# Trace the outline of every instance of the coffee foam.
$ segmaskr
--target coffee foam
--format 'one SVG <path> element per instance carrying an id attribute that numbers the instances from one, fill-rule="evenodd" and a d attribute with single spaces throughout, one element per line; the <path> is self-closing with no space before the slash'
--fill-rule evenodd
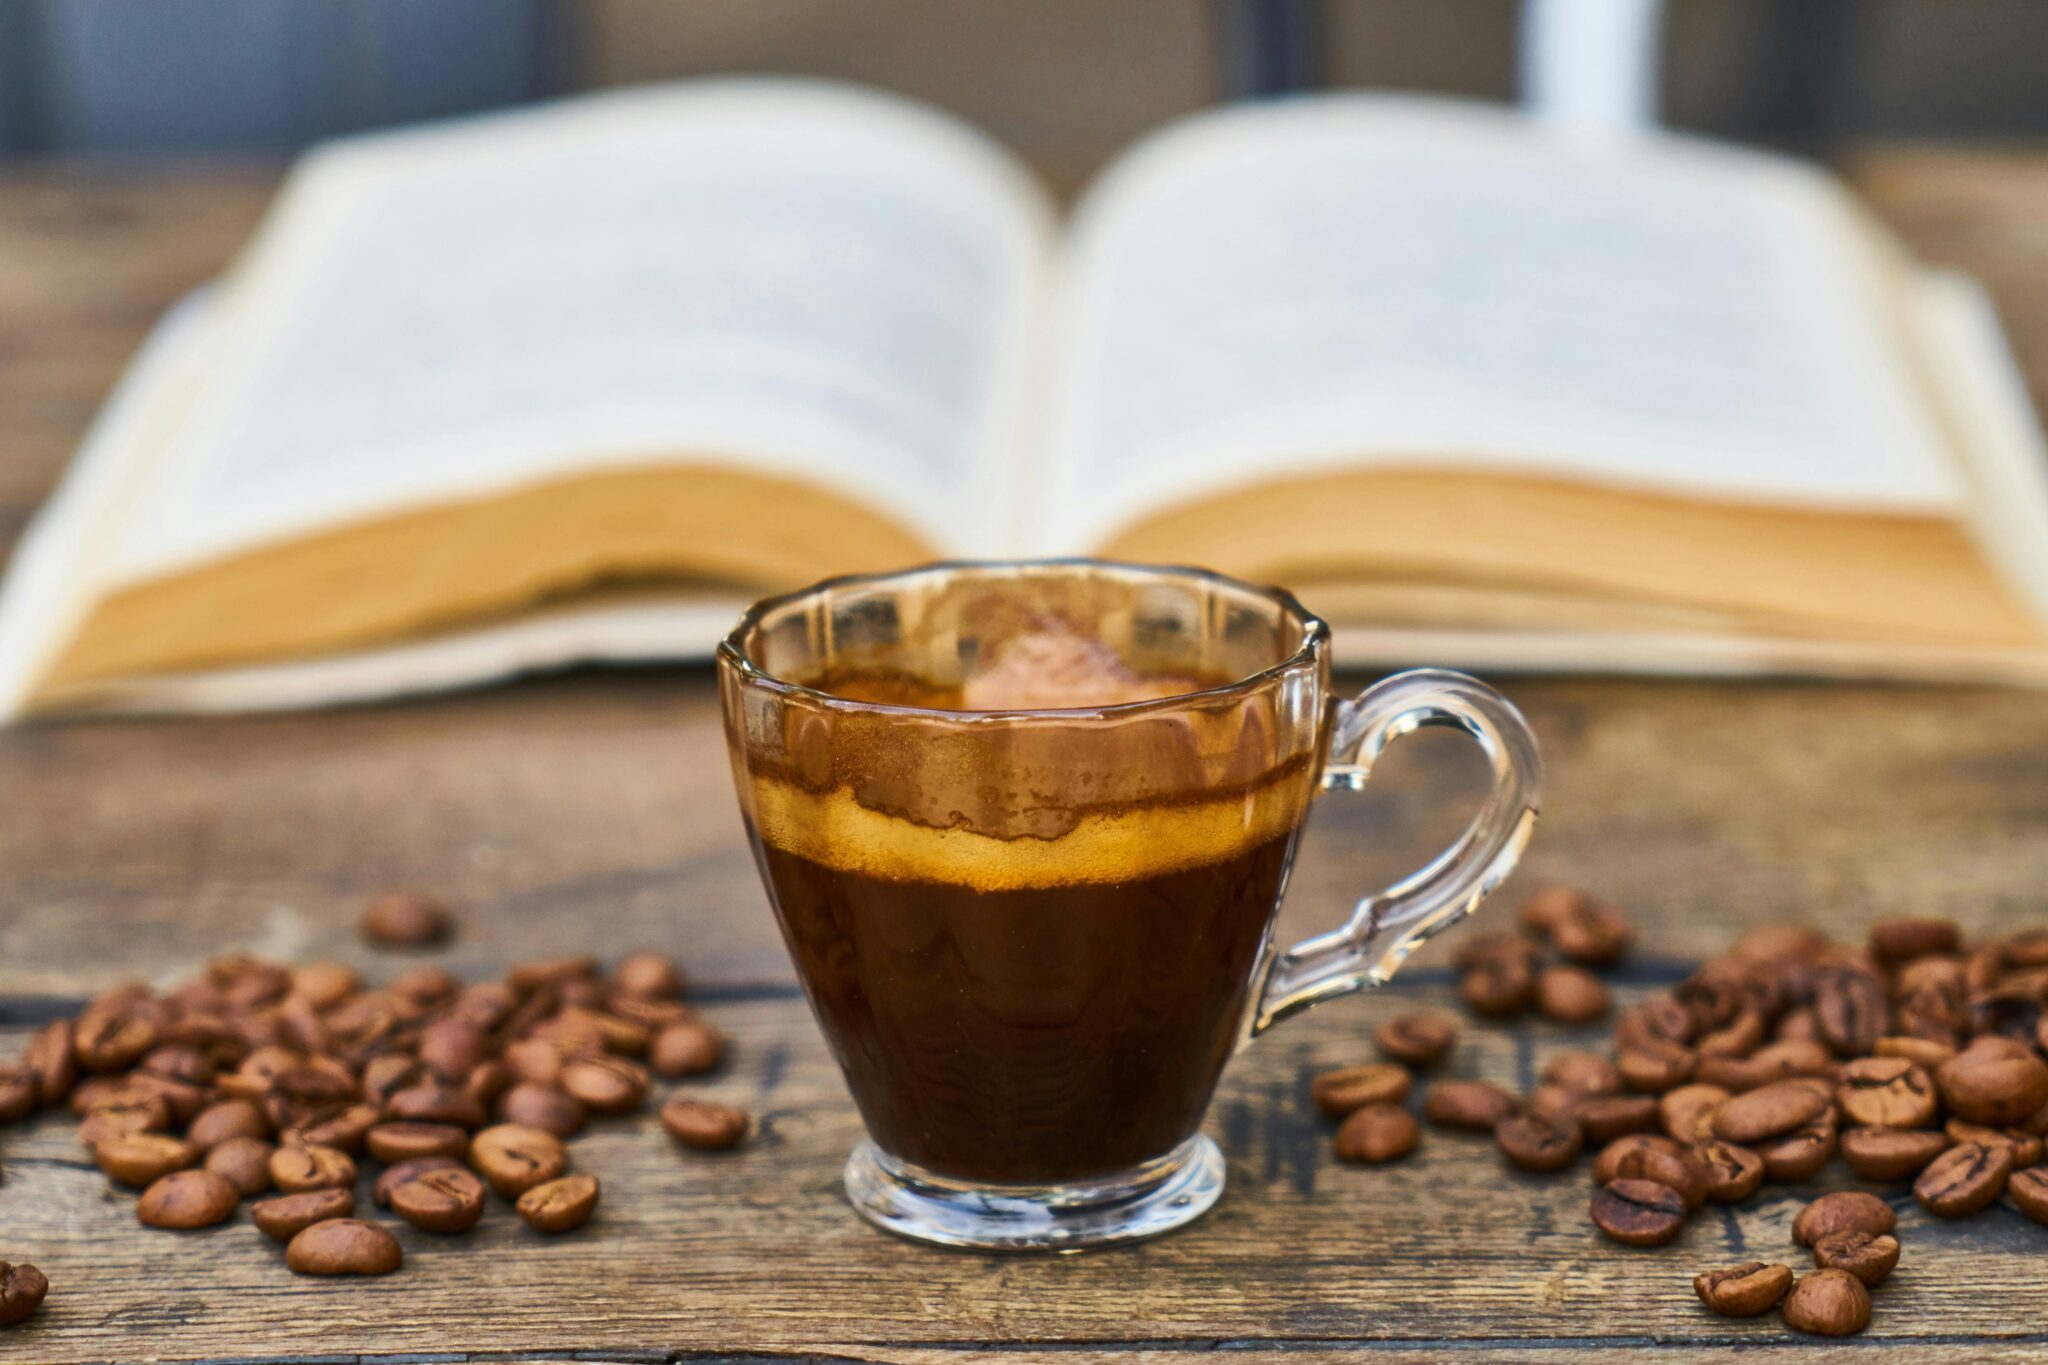
<path id="1" fill-rule="evenodd" d="M 937 882 L 984 891 L 1012 891 L 1125 882 L 1224 862 L 1286 833 L 1306 814 L 1308 769 L 1297 766 L 1263 784 L 1210 799 L 1079 811 L 1059 837 L 998 837 L 962 826 L 937 828 L 864 806 L 844 787 L 817 793 L 771 778 L 754 778 L 752 815 L 757 833 L 767 845 L 838 870 L 889 880 Z"/>

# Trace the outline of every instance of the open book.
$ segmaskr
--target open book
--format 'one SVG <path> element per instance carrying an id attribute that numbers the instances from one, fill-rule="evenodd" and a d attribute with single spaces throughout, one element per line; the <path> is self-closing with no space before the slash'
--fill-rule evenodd
<path id="1" fill-rule="evenodd" d="M 1114 164 L 1065 225 L 1020 165 L 955 121 L 884 96 L 794 81 L 730 81 L 619 94 L 337 143 L 308 156 L 235 269 L 158 329 L 15 560 L 0 613 L 0 708 L 221 708 L 305 704 L 454 685 L 587 658 L 703 658 L 747 598 L 826 575 L 930 559 L 1083 553 L 1199 564 L 1292 587 L 1337 626 L 1339 659 L 1540 668 L 1861 674 L 2048 682 L 2048 458 L 1994 321 L 1968 283 L 1924 275 L 1830 178 L 1791 161 L 1680 137 L 1570 140 L 1494 107 L 1340 94 L 1205 114 L 1154 136 Z"/>

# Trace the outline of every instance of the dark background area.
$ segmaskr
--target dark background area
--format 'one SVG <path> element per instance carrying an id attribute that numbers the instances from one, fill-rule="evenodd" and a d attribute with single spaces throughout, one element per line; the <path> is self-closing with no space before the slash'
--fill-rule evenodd
<path id="1" fill-rule="evenodd" d="M 1147 127 L 1225 97 L 1320 86 L 1422 89 L 1512 99 L 1517 87 L 1518 0 L 735 0 L 0 0 L 0 155 L 277 154 L 336 133 L 606 86 L 709 73 L 794 71 L 879 84 L 956 110 L 1053 170 L 1088 171 Z M 2048 134 L 2048 4 L 2041 0 L 1669 0 L 1662 47 L 1662 113 L 1669 124 L 1825 154 L 1840 144 L 1880 137 Z"/>

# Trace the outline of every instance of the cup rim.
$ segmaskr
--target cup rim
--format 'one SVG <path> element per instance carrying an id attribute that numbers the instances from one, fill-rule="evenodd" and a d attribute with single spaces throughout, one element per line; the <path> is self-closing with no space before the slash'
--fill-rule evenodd
<path id="1" fill-rule="evenodd" d="M 1275 585 L 1262 586 L 1196 566 L 1067 556 L 1040 558 L 934 560 L 897 569 L 831 576 L 800 588 L 762 598 L 749 606 L 717 646 L 716 659 L 746 683 L 838 711 L 921 717 L 955 723 L 1047 721 L 1066 724 L 1082 718 L 1117 718 L 1179 708 L 1190 702 L 1221 699 L 1249 693 L 1285 673 L 1315 661 L 1328 645 L 1332 633 L 1326 621 L 1307 610 L 1291 592 Z M 1099 568 L 1199 579 L 1268 600 L 1294 615 L 1301 623 L 1301 644 L 1286 657 L 1262 669 L 1229 682 L 1165 696 L 1092 707 L 973 711 L 853 700 L 776 676 L 752 660 L 742 642 L 767 616 L 800 599 L 847 587 L 876 584 L 943 571 L 1029 571 L 1064 568 Z"/>

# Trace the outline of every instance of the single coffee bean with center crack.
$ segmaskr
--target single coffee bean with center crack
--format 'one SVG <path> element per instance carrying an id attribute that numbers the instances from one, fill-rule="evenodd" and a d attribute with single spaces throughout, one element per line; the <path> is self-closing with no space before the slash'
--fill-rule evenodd
<path id="1" fill-rule="evenodd" d="M 392 1273 L 402 1266 L 403 1256 L 399 1243 L 387 1230 L 377 1224 L 349 1218 L 320 1221 L 297 1233 L 288 1244 L 285 1256 L 287 1267 L 295 1273 L 320 1276 L 356 1275 L 371 1276 Z"/>
<path id="2" fill-rule="evenodd" d="M 145 1189 L 137 1205 L 137 1216 L 143 1224 L 156 1228 L 186 1230 L 213 1226 L 230 1218 L 240 1200 L 236 1191 L 224 1178 L 210 1171 L 185 1169 L 162 1176 Z"/>
<path id="3" fill-rule="evenodd" d="M 1498 1019 L 1510 1018 L 1526 1010 L 1534 997 L 1535 974 L 1523 961 L 1506 957 L 1487 957 L 1463 971 L 1459 985 L 1460 997 L 1470 1010 L 1484 1017 Z"/>
<path id="4" fill-rule="evenodd" d="M 1711 1119 L 1716 1109 L 1731 1097 L 1731 1092 L 1717 1085 L 1695 1082 L 1667 1091 L 1657 1099 L 1659 1123 L 1666 1135 L 1683 1144 L 1690 1144 L 1712 1138 Z"/>
<path id="5" fill-rule="evenodd" d="M 242 1137 L 268 1139 L 271 1133 L 271 1123 L 257 1104 L 245 1099 L 228 1099 L 209 1106 L 194 1117 L 187 1130 L 186 1137 L 203 1150 L 208 1150 L 231 1138 Z"/>
<path id="6" fill-rule="evenodd" d="M 1921 1067 L 1902 1058 L 1864 1057 L 1847 1063 L 1842 1070 L 1836 1099 L 1848 1123 L 1906 1129 L 1918 1128 L 1934 1121 L 1940 1106 L 1932 1077 Z"/>
<path id="7" fill-rule="evenodd" d="M 1988 1207 L 2005 1188 L 2014 1164 L 2011 1146 L 1968 1143 L 1954 1146 L 1930 1162 L 1914 1183 L 1914 1196 L 1926 1211 L 1942 1217 L 1964 1217 Z"/>
<path id="8" fill-rule="evenodd" d="M 1370 1163 L 1382 1163 L 1406 1156 L 1415 1149 L 1419 1138 L 1419 1127 L 1414 1117 L 1397 1104 L 1376 1103 L 1365 1105 L 1351 1112 L 1338 1131 L 1335 1141 L 1336 1154 L 1343 1160 Z"/>
<path id="9" fill-rule="evenodd" d="M 329 1188 L 284 1195 L 260 1201 L 251 1206 L 251 1220 L 261 1232 L 279 1242 L 288 1242 L 307 1227 L 326 1220 L 346 1217 L 354 1212 L 355 1196 L 349 1189 Z"/>
<path id="10" fill-rule="evenodd" d="M 1692 1150 L 1695 1159 L 1704 1172 L 1706 1198 L 1717 1203 L 1739 1202 L 1749 1197 L 1761 1186 L 1766 1174 L 1765 1165 L 1761 1157 L 1749 1148 L 1715 1138 L 1695 1144 Z"/>
<path id="11" fill-rule="evenodd" d="M 553 1086 L 523 1081 L 507 1090 L 497 1101 L 497 1115 L 502 1121 L 540 1129 L 564 1140 L 581 1132 L 587 1124 L 587 1111 L 580 1101 Z"/>
<path id="12" fill-rule="evenodd" d="M 1612 1095 L 1620 1092 L 1622 1085 L 1618 1070 L 1612 1061 L 1597 1053 L 1575 1049 L 1569 1049 L 1552 1055 L 1542 1068 L 1539 1078 L 1546 1083 L 1555 1084 L 1584 1095 Z"/>
<path id="13" fill-rule="evenodd" d="M 2048 1224 L 2048 1166 L 2035 1166 L 2015 1173 L 2008 1179 L 2007 1192 L 2016 1208 L 2027 1217 L 2039 1223 Z"/>
<path id="14" fill-rule="evenodd" d="M 1609 990 L 1601 981 L 1583 968 L 1574 966 L 1551 966 L 1539 972 L 1535 980 L 1534 994 L 1536 1009 L 1546 1017 L 1564 1023 L 1587 1023 L 1605 1016 L 1610 1008 Z"/>
<path id="15" fill-rule="evenodd" d="M 679 1094 L 667 1102 L 660 1112 L 661 1122 L 672 1138 L 683 1145 L 698 1150 L 711 1151 L 728 1149 L 739 1143 L 746 1135 L 750 1126 L 748 1114 L 735 1107 Z"/>
<path id="16" fill-rule="evenodd" d="M 1392 1060 L 1413 1067 L 1429 1067 L 1442 1060 L 1449 1052 L 1457 1039 L 1458 1027 L 1454 1021 L 1443 1016 L 1429 1013 L 1403 1013 L 1383 1022 L 1374 1029 L 1373 1040 L 1379 1050 Z"/>
<path id="17" fill-rule="evenodd" d="M 1677 1236 L 1686 1222 L 1686 1206 L 1681 1196 L 1671 1188 L 1656 1181 L 1620 1178 L 1594 1190 L 1591 1202 L 1591 1218 L 1605 1235 L 1627 1246 L 1648 1247 L 1663 1245 Z"/>
<path id="18" fill-rule="evenodd" d="M 0 1327 L 9 1327 L 25 1321 L 34 1314 L 47 1297 L 48 1280 L 35 1266 L 28 1264 L 11 1264 L 0 1260 Z"/>
<path id="19" fill-rule="evenodd" d="M 1407 1097 L 1411 1083 L 1410 1073 L 1403 1067 L 1389 1063 L 1369 1063 L 1320 1073 L 1311 1081 L 1311 1099 L 1326 1118 L 1341 1119 L 1360 1108 L 1372 1104 L 1399 1104 Z"/>
<path id="20" fill-rule="evenodd" d="M 1888 918 L 1873 925 L 1869 937 L 1871 952 L 1880 962 L 1894 965 L 1937 954 L 1952 954 L 1958 951 L 1960 941 L 1959 930 L 1952 921 L 1927 917 L 1900 916 Z"/>
<path id="21" fill-rule="evenodd" d="M 356 1165 L 344 1152 L 325 1146 L 288 1146 L 277 1149 L 270 1158 L 269 1171 L 273 1184 L 282 1192 L 295 1193 L 318 1189 L 352 1187 L 357 1177 Z"/>
<path id="22" fill-rule="evenodd" d="M 430 1233 L 449 1234 L 464 1232 L 475 1226 L 484 1211 L 486 1196 L 483 1182 L 471 1171 L 455 1168 L 426 1171 L 396 1184 L 389 1192 L 388 1206 L 415 1227 Z"/>
<path id="23" fill-rule="evenodd" d="M 1794 1282 L 1793 1272 L 1787 1265 L 1753 1262 L 1745 1265 L 1699 1275 L 1693 1281 L 1696 1294 L 1704 1305 L 1716 1313 L 1731 1317 L 1753 1317 L 1766 1312 L 1784 1298 Z"/>
<path id="24" fill-rule="evenodd" d="M 1885 985 L 1872 973 L 1855 966 L 1841 965 L 1818 968 L 1813 975 L 1814 1007 L 1821 1038 L 1839 1057 L 1856 1057 L 1870 1053 L 1887 1020 Z"/>
<path id="25" fill-rule="evenodd" d="M 472 1168 L 502 1196 L 512 1200 L 534 1186 L 565 1174 L 569 1162 L 561 1141 L 543 1130 L 505 1123 L 483 1130 L 472 1141 L 469 1159 Z"/>
<path id="26" fill-rule="evenodd" d="M 1828 1336 L 1847 1336 L 1863 1330 L 1870 1318 L 1870 1298 L 1862 1282 L 1845 1270 L 1831 1268 L 1816 1270 L 1801 1278 L 1786 1296 L 1781 1306 L 1781 1316 L 1788 1326 L 1799 1332 Z"/>
<path id="27" fill-rule="evenodd" d="M 1858 1176 L 1870 1180 L 1889 1182 L 1913 1177 L 1953 1143 L 1944 1132 L 1929 1130 L 1899 1130 L 1880 1127 L 1854 1128 L 1840 1136 L 1840 1149 L 1845 1161 Z"/>
<path id="28" fill-rule="evenodd" d="M 573 1174 L 537 1185 L 520 1196 L 516 1205 L 517 1212 L 535 1230 L 547 1233 L 567 1232 L 579 1227 L 588 1219 L 598 1202 L 600 1189 L 597 1177 L 586 1174 Z"/>
<path id="29" fill-rule="evenodd" d="M 655 1035 L 648 1049 L 649 1066 L 658 1075 L 672 1079 L 707 1073 L 717 1068 L 723 1056 L 724 1044 L 718 1032 L 698 1019 L 681 1019 L 664 1024 Z"/>
<path id="30" fill-rule="evenodd" d="M 1707 1177 L 1692 1155 L 1661 1136 L 1637 1135 L 1620 1139 L 1603 1150 L 1596 1159 L 1593 1172 L 1596 1183 L 1610 1183 L 1617 1179 L 1634 1179 L 1651 1181 L 1668 1186 L 1680 1195 L 1688 1212 L 1697 1209 L 1706 1197 Z"/>
<path id="31" fill-rule="evenodd" d="M 1495 1128 L 1495 1142 L 1511 1164 L 1521 1170 L 1540 1173 L 1560 1170 L 1575 1161 L 1583 1146 L 1583 1132 L 1576 1120 L 1570 1116 L 1531 1108 L 1502 1120 Z"/>
<path id="32" fill-rule="evenodd" d="M 1981 1038 L 1939 1068 L 1936 1077 L 1942 1096 L 1954 1115 L 1971 1122 L 2000 1127 L 2016 1124 L 2034 1115 L 2048 1100 L 2048 1064 L 2029 1049 L 1997 1047 L 1998 1040 Z"/>
<path id="33" fill-rule="evenodd" d="M 1682 1044 L 1654 1038 L 1646 1038 L 1622 1047 L 1617 1060 L 1617 1067 L 1625 1087 L 1633 1091 L 1661 1095 L 1692 1080 L 1699 1062 L 1698 1054 Z"/>
<path id="34" fill-rule="evenodd" d="M 413 1122 L 397 1122 L 377 1125 L 366 1133 L 365 1144 L 371 1156 L 382 1162 L 393 1163 L 424 1156 L 445 1156 L 459 1160 L 467 1156 L 469 1145 L 469 1134 L 459 1126 Z"/>
<path id="35" fill-rule="evenodd" d="M 1803 1247 L 1813 1247 L 1820 1238 L 1836 1232 L 1854 1231 L 1876 1236 L 1891 1232 L 1895 1224 L 1895 1215 L 1888 1203 L 1874 1195 L 1859 1191 L 1837 1191 L 1823 1196 L 1808 1205 L 1797 1217 L 1792 1228 L 1794 1240 Z"/>
<path id="36" fill-rule="evenodd" d="M 468 1170 L 468 1166 L 451 1158 L 443 1157 L 426 1157 L 406 1160 L 387 1167 L 374 1182 L 372 1192 L 374 1202 L 380 1207 L 389 1207 L 391 1193 L 400 1184 L 430 1171 L 451 1169 Z"/>
<path id="37" fill-rule="evenodd" d="M 607 1056 L 573 1058 L 565 1062 L 560 1081 L 561 1088 L 584 1104 L 591 1112 L 603 1115 L 616 1115 L 634 1112 L 640 1108 L 646 1094 L 647 1080 L 645 1070 L 627 1059 Z"/>
<path id="38" fill-rule="evenodd" d="M 1600 1096 L 1578 1096 L 1569 1109 L 1571 1116 L 1577 1119 L 1587 1142 L 1604 1144 L 1622 1136 L 1647 1132 L 1657 1127 L 1658 1119 L 1657 1099 L 1647 1095 L 1604 1095 Z"/>
<path id="39" fill-rule="evenodd" d="M 1888 1277 L 1898 1262 L 1901 1252 L 1900 1243 L 1890 1235 L 1843 1230 L 1820 1237 L 1813 1244 L 1814 1261 L 1818 1268 L 1833 1268 L 1847 1271 L 1868 1287 L 1875 1287 Z"/>
<path id="40" fill-rule="evenodd" d="M 1502 1120 L 1516 1111 L 1516 1103 L 1506 1091 L 1494 1083 L 1482 1080 L 1444 1080 L 1431 1085 L 1424 1097 L 1424 1116 L 1431 1123 L 1440 1126 L 1492 1132 Z"/>

